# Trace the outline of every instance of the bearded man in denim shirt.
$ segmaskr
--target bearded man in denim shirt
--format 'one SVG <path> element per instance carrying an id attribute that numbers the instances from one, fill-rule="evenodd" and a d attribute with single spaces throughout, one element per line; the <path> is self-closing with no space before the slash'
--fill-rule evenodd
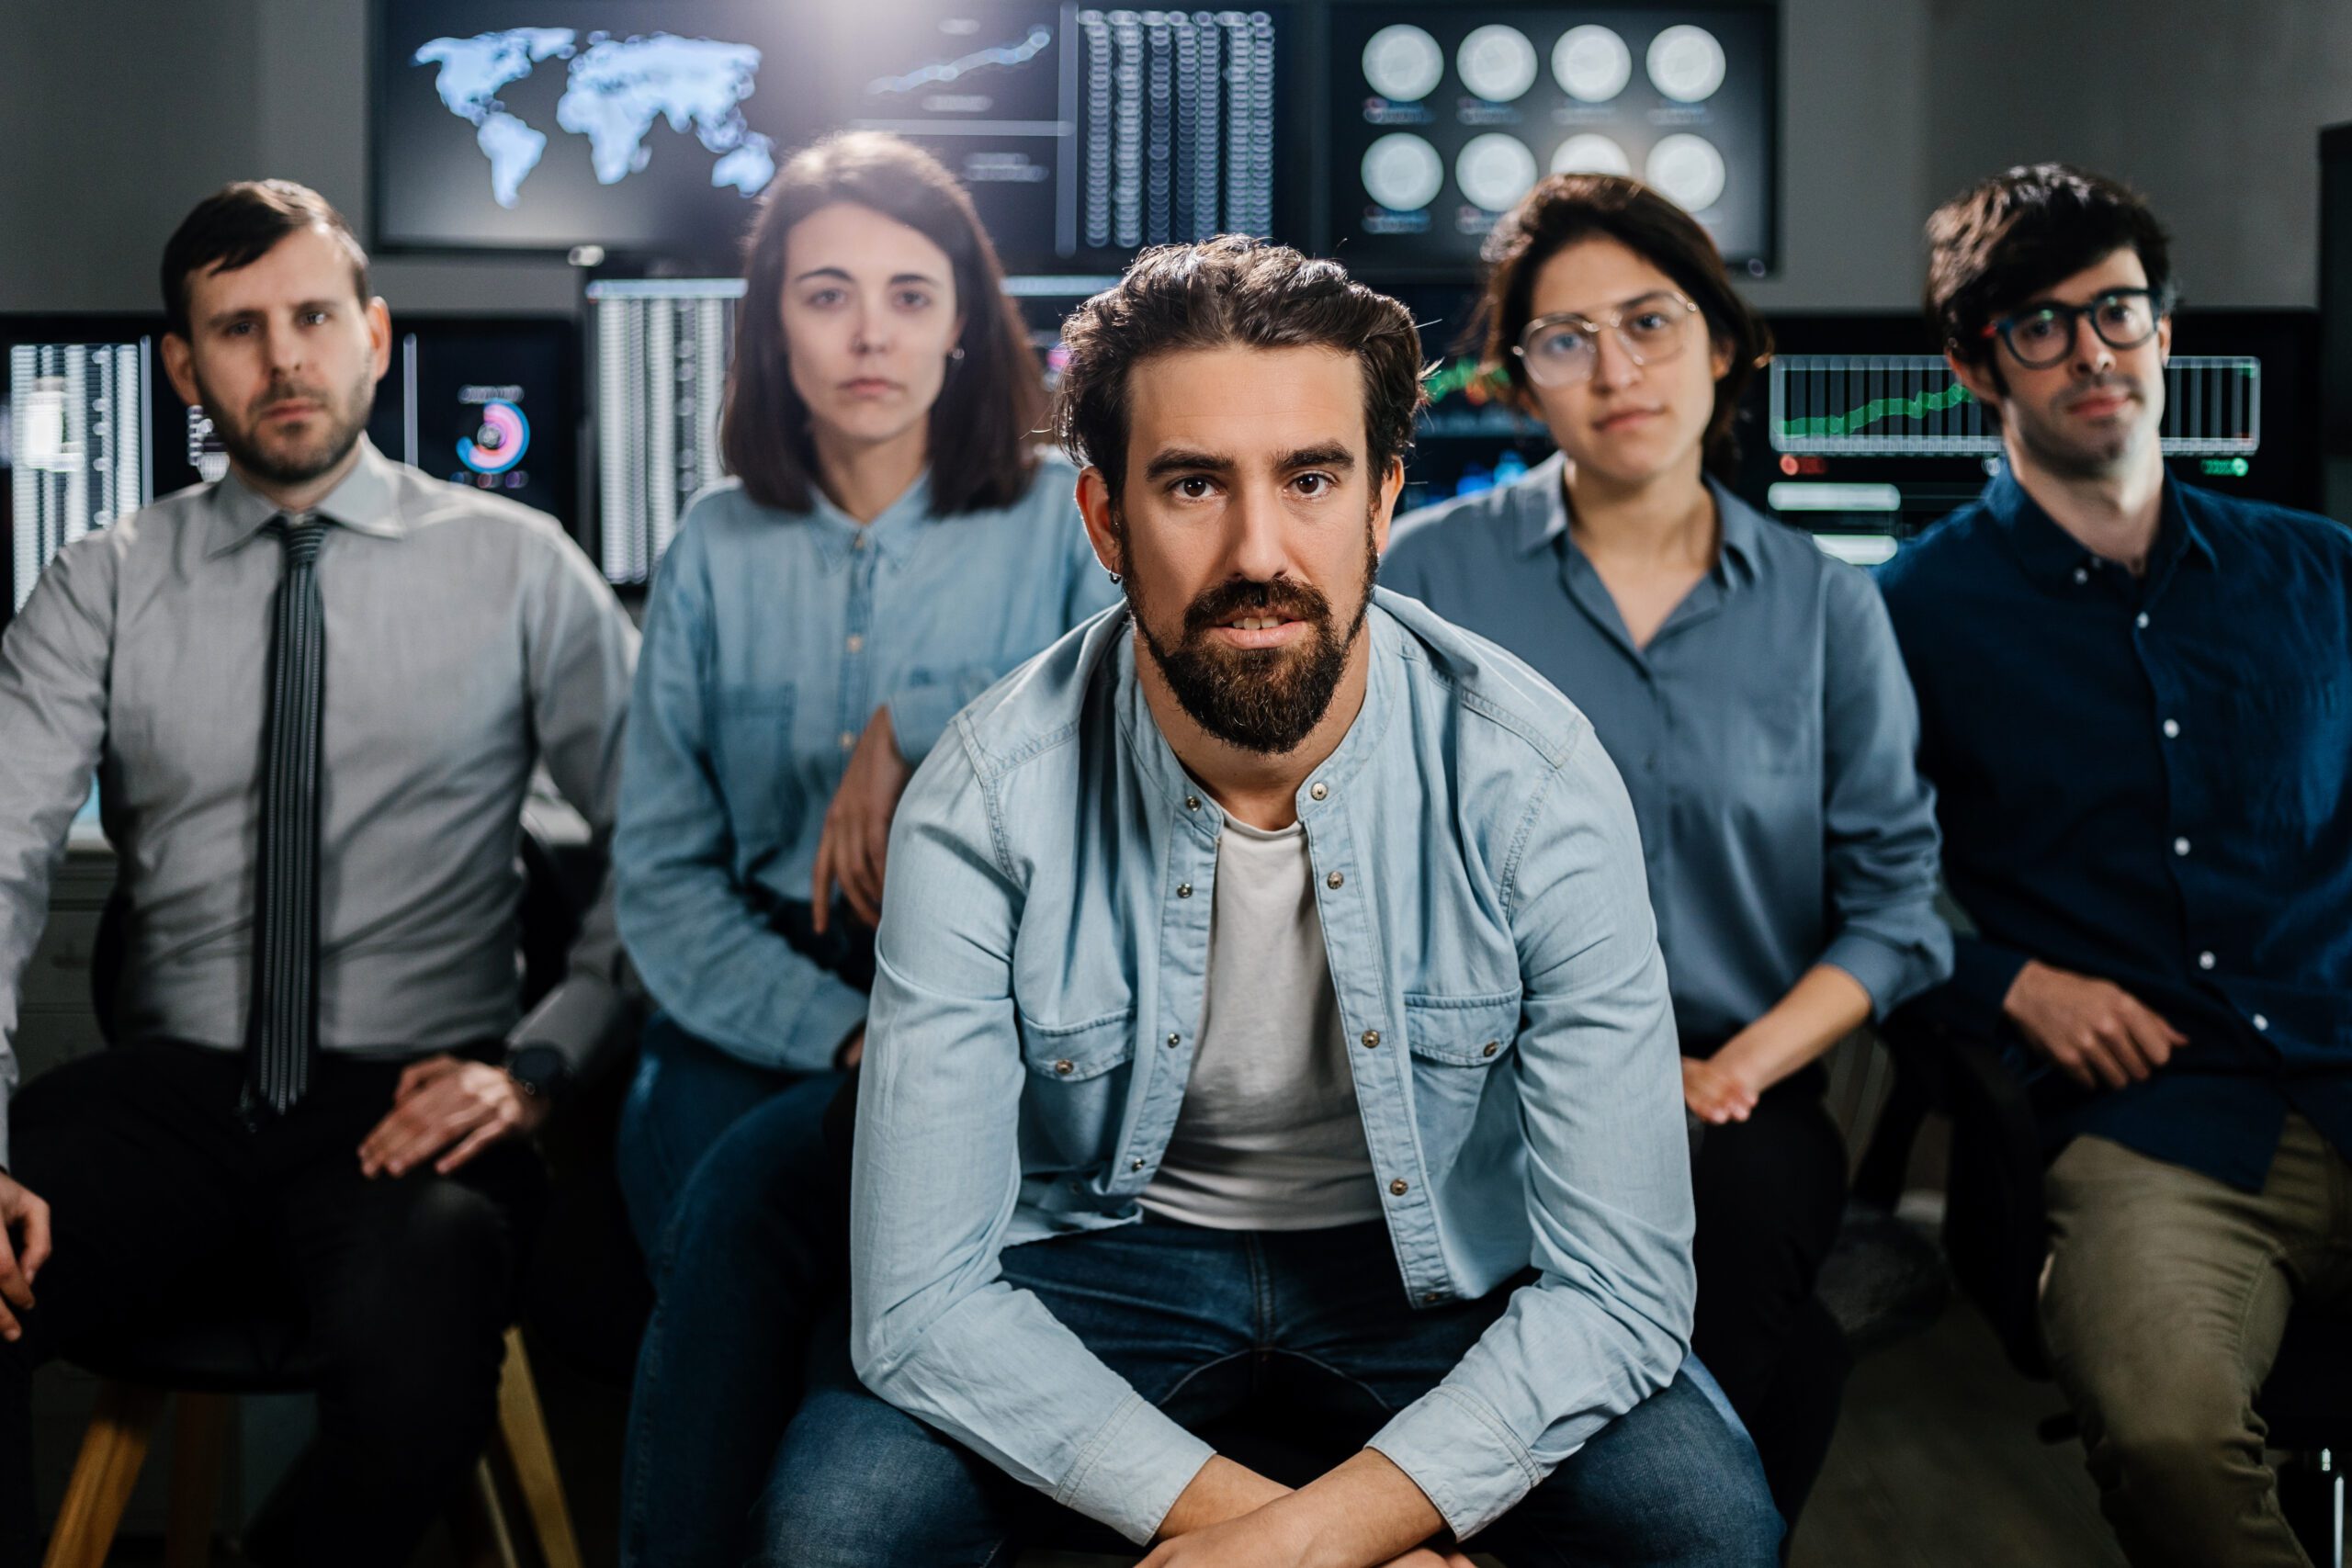
<path id="1" fill-rule="evenodd" d="M 1152 252 L 1069 321 L 1057 418 L 1097 555 L 1125 583 L 1127 604 L 1089 621 L 967 707 L 910 785 L 896 823 L 855 1139 L 849 1361 L 818 1382 L 787 1438 L 768 1508 L 772 1560 L 793 1564 L 982 1564 L 1073 1508 L 1176 1565 L 1461 1563 L 1459 1541 L 1525 1563 L 1770 1563 L 1781 1533 L 1754 1452 L 1687 1351 L 1692 1308 L 1691 1204 L 1674 1028 L 1628 798 L 1585 717 L 1515 658 L 1372 584 L 1420 396 L 1418 336 L 1401 306 L 1288 249 L 1233 238 Z M 1333 1466 L 1295 1491 L 1214 1450 L 1197 1430 L 1256 1397 L 1310 1418 Z"/>

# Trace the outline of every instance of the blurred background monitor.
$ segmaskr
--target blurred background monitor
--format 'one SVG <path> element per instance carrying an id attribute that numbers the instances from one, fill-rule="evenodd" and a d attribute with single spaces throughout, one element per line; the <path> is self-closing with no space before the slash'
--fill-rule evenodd
<path id="1" fill-rule="evenodd" d="M 378 0 L 375 52 L 376 238 L 385 248 L 560 251 L 593 244 L 613 258 L 655 256 L 730 273 L 756 197 L 790 151 L 838 126 L 893 130 L 932 149 L 963 179 L 1011 272 L 1098 271 L 1121 265 L 1138 246 L 1232 231 L 1306 240 L 1301 209 L 1282 195 L 1298 185 L 1283 102 L 1294 51 L 1289 4 L 1231 9 L 1135 10 L 1025 0 L 874 0 L 841 6 L 737 0 L 526 0 L 492 10 L 470 0 Z"/>
<path id="2" fill-rule="evenodd" d="M 723 477 L 718 426 L 734 342 L 736 311 L 745 286 L 740 277 L 707 278 L 602 278 L 586 287 L 593 466 L 595 477 L 597 530 L 592 548 L 608 580 L 618 586 L 646 584 L 695 493 Z"/>
<path id="3" fill-rule="evenodd" d="M 1336 254 L 1362 273 L 1458 273 L 1473 265 L 1494 222 L 1544 175 L 1560 172 L 1611 173 L 1640 177 L 1691 212 L 1710 231 L 1736 272 L 1763 276 L 1775 264 L 1778 58 L 1778 8 L 1765 4 L 1597 9 L 1510 4 L 1413 5 L 1407 0 L 1365 0 L 1329 6 L 1328 48 L 1329 235 Z"/>
<path id="4" fill-rule="evenodd" d="M 156 354 L 161 324 L 135 316 L 6 315 L 0 322 L 0 513 L 8 517 L 7 592 L 0 605 L 0 626 L 25 604 L 40 573 L 63 547 L 138 510 L 157 493 L 152 460 L 153 388 L 163 378 Z"/>

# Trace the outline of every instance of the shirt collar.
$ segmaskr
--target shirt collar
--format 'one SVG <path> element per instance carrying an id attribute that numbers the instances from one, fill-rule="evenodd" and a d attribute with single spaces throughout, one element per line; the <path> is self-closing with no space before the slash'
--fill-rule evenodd
<path id="1" fill-rule="evenodd" d="M 406 534 L 391 480 L 394 465 L 362 434 L 354 468 L 311 513 L 317 519 L 379 538 L 397 539 Z M 233 470 L 215 484 L 212 498 L 214 513 L 208 556 L 217 556 L 240 547 L 281 513 L 281 508 L 249 487 Z"/>
<path id="2" fill-rule="evenodd" d="M 2067 583 L 2092 560 L 2093 552 L 2054 522 L 2005 464 L 1987 483 L 1981 499 L 1985 511 L 2003 532 L 2030 578 L 2047 586 Z M 2167 471 L 2163 482 L 2160 528 L 2148 562 L 2151 576 L 2173 558 L 2199 558 L 2211 567 L 2217 560 L 2206 531 L 2199 525 L 2186 489 Z"/>
<path id="3" fill-rule="evenodd" d="M 1569 522 L 1564 485 L 1565 456 L 1556 452 L 1518 482 L 1511 504 L 1517 509 L 1517 545 L 1521 555 L 1534 555 L 1568 534 Z M 1752 583 L 1757 576 L 1758 538 L 1763 521 L 1758 513 L 1709 475 L 1703 481 L 1715 502 L 1720 525 L 1722 547 L 1714 572 L 1726 585 L 1735 579 Z"/>
<path id="4" fill-rule="evenodd" d="M 837 567 L 862 545 L 886 561 L 897 559 L 933 521 L 931 479 L 926 466 L 904 492 L 869 522 L 860 525 L 829 499 L 811 476 L 809 490 L 811 503 L 808 516 L 828 570 Z"/>

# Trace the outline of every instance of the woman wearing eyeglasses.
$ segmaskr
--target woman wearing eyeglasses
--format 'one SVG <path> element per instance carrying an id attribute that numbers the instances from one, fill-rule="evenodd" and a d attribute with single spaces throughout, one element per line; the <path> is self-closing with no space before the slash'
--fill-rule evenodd
<path id="1" fill-rule="evenodd" d="M 1686 1106 L 1705 1127 L 1694 1165 L 1698 1298 L 1694 1347 L 1751 1429 L 1781 1513 L 1792 1523 L 1826 1451 L 1849 1362 L 1841 1333 L 1813 1291 L 1842 1211 L 1848 1162 L 1816 1061 L 1839 1039 L 1948 974 L 1951 939 L 1933 908 L 1939 843 L 1930 792 L 1916 773 L 1917 707 L 1879 596 L 1868 578 L 1734 497 L 1707 470 L 1728 468 L 1738 396 L 1770 352 L 1767 328 L 1733 290 L 1715 246 L 1697 222 L 1648 187 L 1618 176 L 1557 175 L 1538 186 L 1497 228 L 1480 316 L 1484 357 L 1519 405 L 1545 423 L 1560 451 L 1514 483 L 1425 511 L 1400 524 L 1380 579 L 1523 657 L 1580 705 L 1623 777 L 1637 814 L 1680 1036 Z"/>

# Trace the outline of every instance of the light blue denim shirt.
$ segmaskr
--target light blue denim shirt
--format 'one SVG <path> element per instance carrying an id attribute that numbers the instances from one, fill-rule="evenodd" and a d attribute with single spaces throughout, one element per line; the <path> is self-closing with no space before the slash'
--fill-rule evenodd
<path id="1" fill-rule="evenodd" d="M 1458 1368 L 1372 1438 L 1465 1537 L 1504 1513 L 1600 1428 L 1670 1381 L 1686 1354 L 1693 1302 L 1691 1200 L 1675 1038 L 1632 811 L 1619 777 L 1581 715 L 1516 658 L 1385 592 L 1370 612 L 1368 694 L 1343 742 L 1295 795 L 1362 1121 L 1404 1290 L 1417 1304 L 1476 1298 L 1535 1270 Z M 857 1124 L 852 1204 L 853 1359 L 868 1387 L 1061 1502 L 1145 1541 L 1212 1451 L 1099 1360 L 999 1268 L 1003 1247 L 1134 1221 L 1179 1118 L 1203 1013 L 1222 812 L 1170 751 L 1139 690 L 1129 618 L 1120 609 L 1068 636 L 967 709 L 910 786 L 896 820 Z"/>
<path id="2" fill-rule="evenodd" d="M 1719 558 L 1642 648 L 1635 648 L 1606 585 L 1573 541 L 1557 455 L 1512 484 L 1419 513 L 1399 523 L 1379 581 L 1520 654 L 1585 711 L 1625 780 L 1637 816 L 1680 1032 L 1690 1045 L 1717 1045 L 1770 1009 L 1816 963 L 1838 967 L 1861 985 L 1880 1017 L 1951 972 L 1952 939 L 1935 909 L 1939 843 L 1932 791 L 1917 770 L 1919 711 L 1883 604 L 1870 578 L 1710 481 L 1722 527 Z"/>
<path id="3" fill-rule="evenodd" d="M 729 480 L 695 499 L 661 564 L 648 603 L 621 783 L 614 855 L 619 931 L 653 998 L 695 1034 L 753 1064 L 803 1071 L 822 1068 L 866 1012 L 866 997 L 786 942 L 766 914 L 777 901 L 808 902 L 823 817 L 855 743 L 876 706 L 888 705 L 900 750 L 911 763 L 928 755 L 954 713 L 1014 665 L 1117 596 L 1093 556 L 1073 500 L 1075 472 L 1049 457 L 1015 505 L 949 516 L 933 515 L 927 475 L 865 526 L 818 494 L 808 513 L 763 507 Z M 889 869 L 886 907 L 899 884 Z"/>

